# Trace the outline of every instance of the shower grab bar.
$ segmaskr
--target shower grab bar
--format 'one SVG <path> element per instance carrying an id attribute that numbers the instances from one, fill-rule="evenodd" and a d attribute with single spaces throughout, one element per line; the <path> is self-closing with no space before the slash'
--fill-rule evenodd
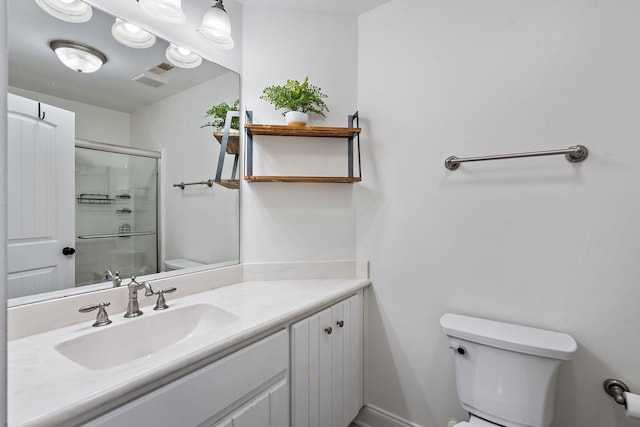
<path id="1" fill-rule="evenodd" d="M 96 239 L 116 237 L 129 237 L 147 235 L 154 235 L 157 233 L 153 231 L 144 232 L 122 233 L 108 234 L 86 235 L 82 235 L 78 236 L 78 239 Z"/>
<path id="2" fill-rule="evenodd" d="M 576 163 L 585 160 L 588 156 L 588 149 L 582 145 L 576 145 L 565 149 L 531 152 L 485 156 L 462 158 L 458 158 L 454 156 L 448 157 L 445 161 L 445 167 L 450 170 L 457 170 L 462 162 L 469 162 L 506 159 L 558 155 L 564 154 L 566 159 L 570 162 Z"/>
<path id="3" fill-rule="evenodd" d="M 173 184 L 173 187 L 178 187 L 183 190 L 184 190 L 185 186 L 196 185 L 207 185 L 208 187 L 212 187 L 214 183 L 214 179 L 210 179 L 206 181 L 202 181 L 186 183 L 182 182 L 178 184 Z"/>

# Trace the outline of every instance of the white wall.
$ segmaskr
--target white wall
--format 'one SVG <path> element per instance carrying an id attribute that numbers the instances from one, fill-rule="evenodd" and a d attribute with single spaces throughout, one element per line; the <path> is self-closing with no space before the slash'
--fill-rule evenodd
<path id="1" fill-rule="evenodd" d="M 6 308 L 7 294 L 7 249 L 6 245 L 7 233 L 7 213 L 6 209 L 7 197 L 7 188 L 3 184 L 0 188 L 0 206 L 4 206 L 0 211 L 0 242 L 4 242 L 0 246 L 0 423 L 6 423 L 7 409 L 7 395 L 6 388 L 7 370 L 6 366 L 7 330 L 7 312 Z M 7 182 L 7 128 L 6 95 L 5 100 L 0 103 L 0 173 L 2 177 L 2 182 Z M 0 36 L 0 54 L 4 56 L 0 64 L 0 93 L 6 94 L 7 90 L 8 75 L 6 55 L 6 31 L 1 31 Z M 0 0 L 0 28 L 6 29 L 6 0 Z"/>
<path id="2" fill-rule="evenodd" d="M 173 183 L 205 181 L 215 177 L 220 145 L 212 135 L 213 127 L 199 128 L 208 121 L 204 113 L 213 106 L 222 102 L 232 105 L 239 96 L 239 77 L 237 73 L 229 72 L 131 114 L 132 144 L 136 147 L 162 151 L 161 193 L 163 249 L 165 253 L 163 259 L 183 258 L 208 264 L 238 259 L 239 199 L 238 191 L 215 185 L 210 188 L 205 185 L 189 186 L 183 190 L 173 187 Z M 223 178 L 230 178 L 233 159 L 231 155 L 226 156 Z"/>
<path id="3" fill-rule="evenodd" d="M 356 110 L 356 77 L 357 19 L 353 17 L 263 7 L 245 6 L 243 12 L 243 64 L 242 81 L 243 107 L 254 112 L 254 123 L 285 124 L 282 114 L 265 101 L 259 99 L 263 89 L 269 85 L 284 84 L 287 79 L 302 80 L 308 75 L 311 83 L 320 87 L 328 96 L 326 101 L 330 111 L 326 120 L 316 118 L 312 124 L 331 126 L 347 126 L 347 116 Z M 343 259 L 352 259 L 355 255 L 355 201 L 354 186 L 349 184 L 249 183 L 242 181 L 242 262 Z M 296 138 L 255 137 L 254 175 L 347 175 L 346 140 L 316 140 Z"/>
<path id="4" fill-rule="evenodd" d="M 13 87 L 8 89 L 11 93 L 74 112 L 76 118 L 75 122 L 76 126 L 75 134 L 77 139 L 120 145 L 130 145 L 130 118 L 129 114 L 118 111 L 95 106 L 66 99 Z"/>
<path id="5" fill-rule="evenodd" d="M 438 324 L 443 312 L 467 314 L 568 332 L 580 343 L 574 360 L 563 365 L 559 374 L 555 426 L 630 426 L 638 424 L 623 417 L 624 409 L 603 392 L 602 381 L 609 377 L 620 377 L 634 390 L 640 390 L 639 344 L 635 340 L 639 326 L 640 228 L 640 194 L 634 187 L 640 180 L 640 152 L 638 120 L 640 92 L 639 3 L 634 1 L 605 2 L 577 0 L 525 2 L 457 0 L 396 0 L 359 17 L 358 103 L 362 115 L 365 179 L 358 187 L 357 258 L 370 259 L 374 298 L 369 304 L 367 402 L 426 427 L 443 427 L 448 417 L 462 418 L 466 415 L 457 402 L 452 358 Z M 557 157 L 465 164 L 452 173 L 443 167 L 444 158 L 565 148 L 578 143 L 590 148 L 590 158 L 578 165 Z"/>

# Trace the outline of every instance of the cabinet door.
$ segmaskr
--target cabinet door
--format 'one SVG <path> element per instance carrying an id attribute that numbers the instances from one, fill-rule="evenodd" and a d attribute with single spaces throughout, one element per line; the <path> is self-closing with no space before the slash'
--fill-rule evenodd
<path id="1" fill-rule="evenodd" d="M 344 393 L 344 384 L 345 380 L 344 376 L 348 374 L 348 365 L 344 363 L 344 351 L 349 347 L 349 343 L 344 339 L 350 328 L 349 324 L 344 322 L 344 311 L 349 312 L 349 304 L 348 300 L 335 305 L 331 307 L 331 326 L 333 330 L 331 338 L 331 395 L 332 409 L 331 414 L 332 418 L 331 427 L 340 427 L 345 426 L 343 406 L 345 397 L 348 397 L 348 393 Z"/>
<path id="2" fill-rule="evenodd" d="M 357 415 L 364 403 L 363 389 L 364 391 L 363 374 L 364 370 L 363 363 L 363 348 L 364 344 L 363 329 L 363 319 L 362 298 L 357 295 L 339 304 L 336 314 L 342 313 L 340 317 L 335 323 L 336 331 L 333 337 L 333 341 L 340 340 L 341 353 L 334 352 L 334 358 L 331 366 L 340 365 L 341 374 L 334 377 L 339 388 L 341 379 L 341 401 L 336 403 L 336 409 L 339 413 L 341 403 L 341 419 L 338 415 L 336 420 L 340 420 L 340 426 L 347 426 Z"/>
<path id="3" fill-rule="evenodd" d="M 272 387 L 257 396 L 213 426 L 214 427 L 284 427 L 288 426 L 288 384 L 286 379 L 282 379 Z"/>
<path id="4" fill-rule="evenodd" d="M 326 329 L 331 327 L 331 310 L 328 309 L 292 325 L 292 401 L 293 413 L 292 425 L 296 427 L 324 427 L 331 426 L 331 379 L 331 336 Z"/>
<path id="5" fill-rule="evenodd" d="M 363 404 L 363 320 L 361 297 L 356 295 L 331 307 L 292 326 L 292 422 L 294 427 L 343 427 L 348 425 L 356 416 Z"/>
<path id="6" fill-rule="evenodd" d="M 363 314 L 360 297 L 356 295 L 331 307 L 332 321 L 334 332 L 332 336 L 332 426 L 347 426 L 356 416 L 363 405 Z"/>

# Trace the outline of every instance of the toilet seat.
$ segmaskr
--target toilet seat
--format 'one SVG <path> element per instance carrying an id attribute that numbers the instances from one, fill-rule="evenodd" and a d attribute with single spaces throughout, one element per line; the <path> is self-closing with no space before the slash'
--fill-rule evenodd
<path id="1" fill-rule="evenodd" d="M 170 260 L 165 260 L 164 263 L 165 267 L 169 270 L 174 270 L 205 266 L 204 264 L 190 260 L 186 259 L 172 259 Z"/>

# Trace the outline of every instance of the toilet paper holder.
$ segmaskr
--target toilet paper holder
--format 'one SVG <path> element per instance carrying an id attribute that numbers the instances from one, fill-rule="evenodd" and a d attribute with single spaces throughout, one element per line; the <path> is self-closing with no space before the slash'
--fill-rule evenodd
<path id="1" fill-rule="evenodd" d="M 626 399 L 624 395 L 625 392 L 630 392 L 629 387 L 623 382 L 617 379 L 608 379 L 604 381 L 603 386 L 605 390 L 608 394 L 614 398 L 615 402 L 626 407 Z"/>

